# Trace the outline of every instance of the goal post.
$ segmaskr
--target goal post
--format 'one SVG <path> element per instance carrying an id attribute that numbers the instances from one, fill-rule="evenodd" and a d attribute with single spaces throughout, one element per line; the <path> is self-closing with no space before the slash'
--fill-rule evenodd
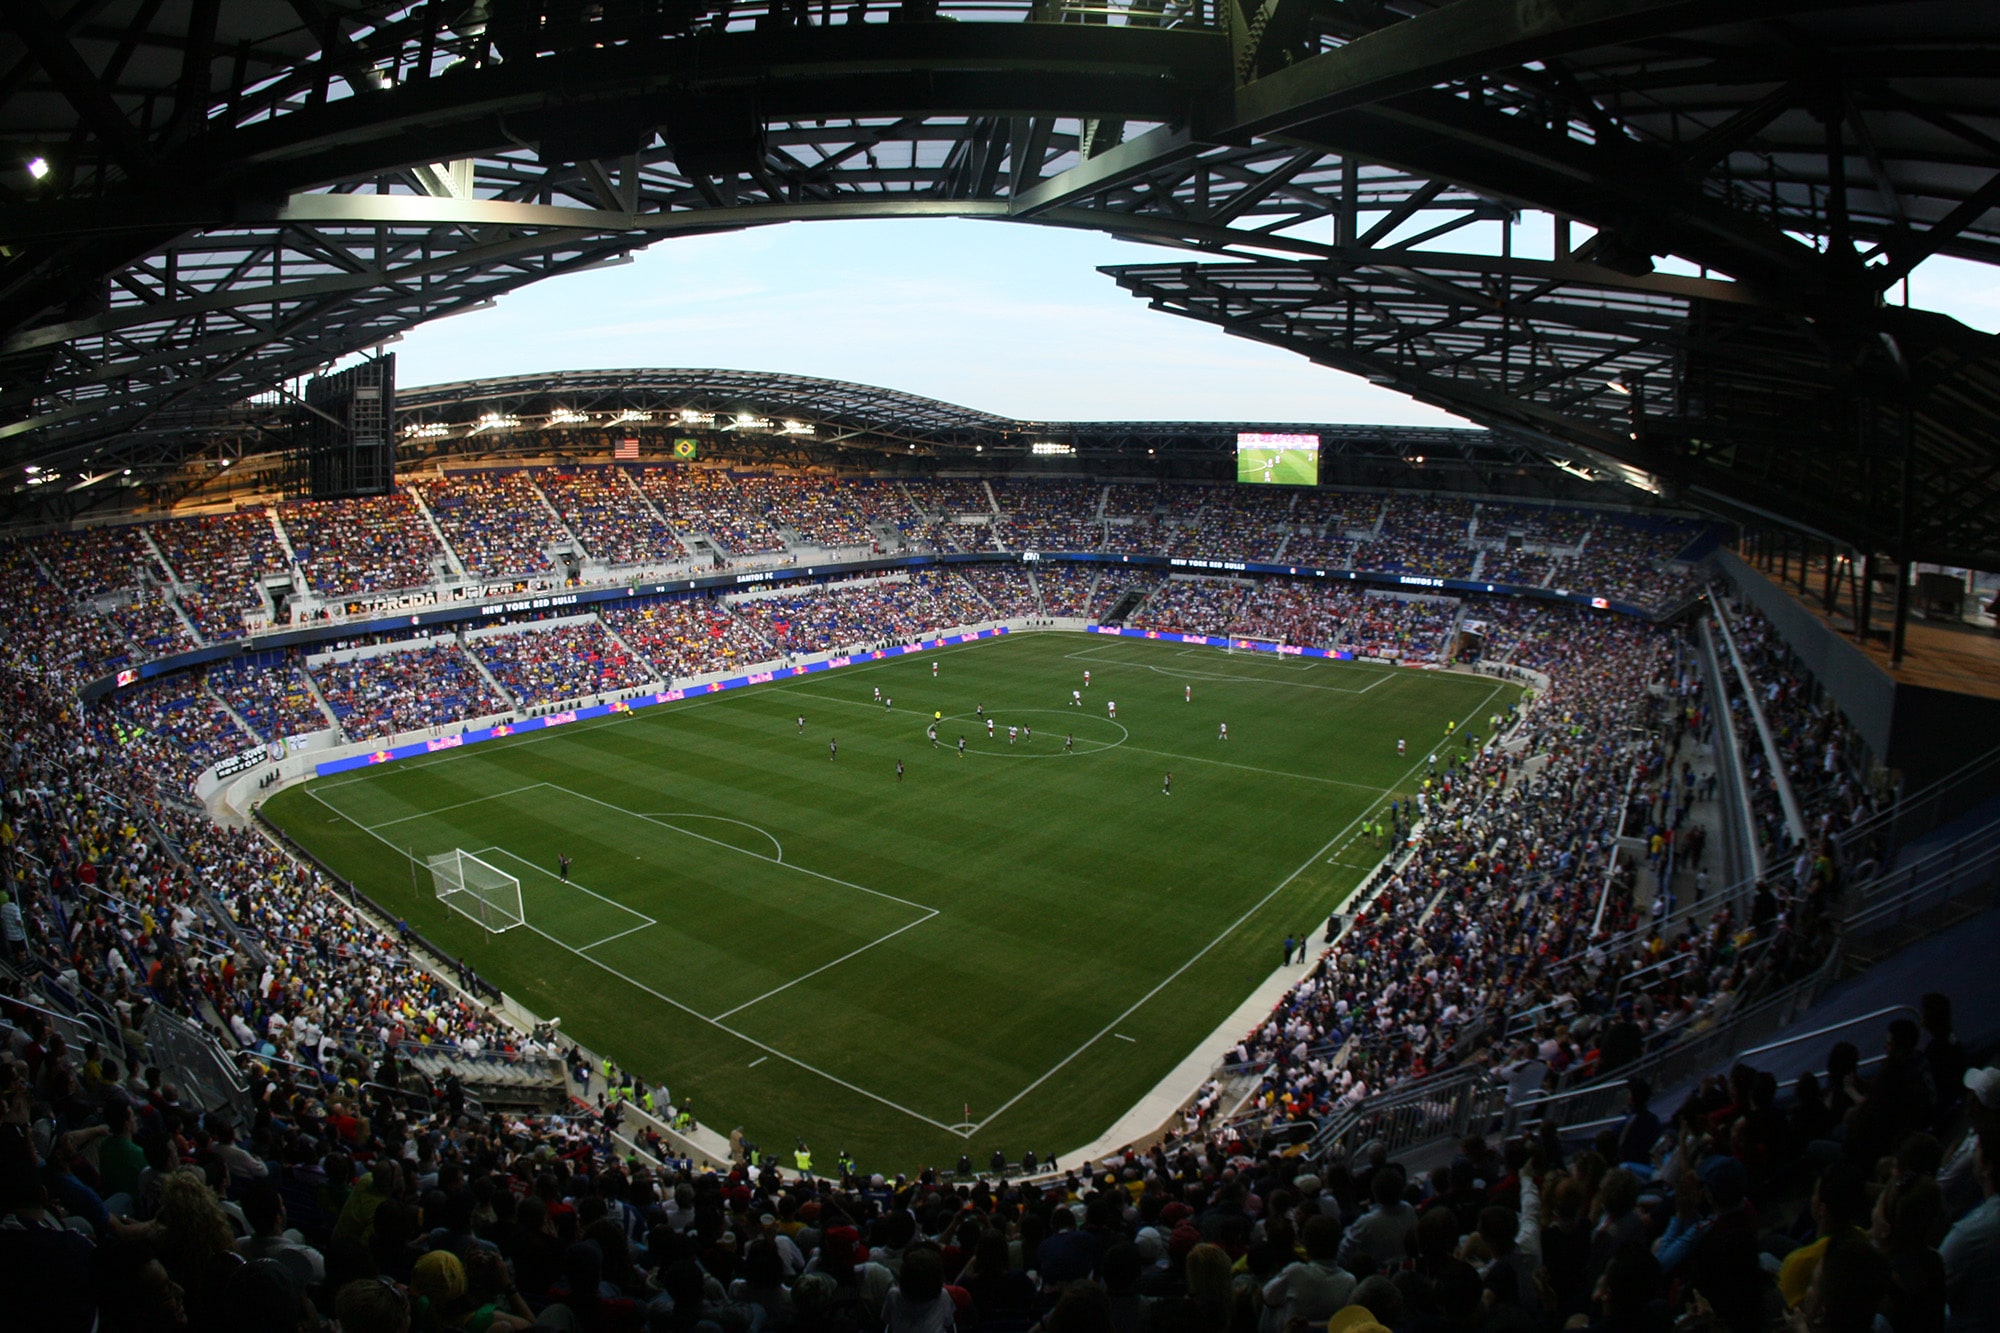
<path id="1" fill-rule="evenodd" d="M 497 933 L 525 924 L 519 879 L 481 860 L 473 854 L 455 848 L 426 858 L 437 897 L 442 903 L 466 916 L 488 930 Z"/>

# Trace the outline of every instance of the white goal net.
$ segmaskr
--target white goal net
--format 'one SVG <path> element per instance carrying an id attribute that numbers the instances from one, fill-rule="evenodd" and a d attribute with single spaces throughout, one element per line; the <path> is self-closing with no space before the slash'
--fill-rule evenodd
<path id="1" fill-rule="evenodd" d="M 524 924 L 520 882 L 517 878 L 458 848 L 426 858 L 439 901 L 496 933 Z"/>

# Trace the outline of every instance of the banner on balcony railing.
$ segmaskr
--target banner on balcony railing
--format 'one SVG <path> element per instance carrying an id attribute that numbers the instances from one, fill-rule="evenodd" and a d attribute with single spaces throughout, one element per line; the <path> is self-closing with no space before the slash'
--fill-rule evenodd
<path id="1" fill-rule="evenodd" d="M 1089 627 L 1091 632 L 1099 634 L 1247 651 L 1348 661 L 1355 660 L 1356 655 L 1350 651 L 1299 646 L 1266 640 L 1223 636 L 1211 636 L 1164 631 L 1096 625 Z"/>
<path id="2" fill-rule="evenodd" d="M 319 777 L 511 736 L 525 735 L 555 727 L 740 688 L 822 672 L 862 662 L 877 661 L 1004 635 L 1009 631 L 1003 626 L 957 634 L 940 636 L 906 644 L 724 678 L 702 684 L 642 694 L 605 703 L 563 710 L 484 728 L 475 728 L 321 762 L 314 767 Z"/>

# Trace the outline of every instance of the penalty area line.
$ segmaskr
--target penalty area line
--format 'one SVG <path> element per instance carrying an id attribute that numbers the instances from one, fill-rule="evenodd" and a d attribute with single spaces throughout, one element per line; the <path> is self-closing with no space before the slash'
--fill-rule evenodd
<path id="1" fill-rule="evenodd" d="M 802 1060 L 698 1011 L 692 1007 L 588 955 L 530 922 L 523 921 L 522 926 L 632 987 L 765 1053 L 876 1103 L 944 1132 L 970 1136 L 962 1130 L 929 1117 Z M 364 825 L 308 789 L 308 794 L 337 815 L 402 856 L 414 861 L 412 854 Z"/>

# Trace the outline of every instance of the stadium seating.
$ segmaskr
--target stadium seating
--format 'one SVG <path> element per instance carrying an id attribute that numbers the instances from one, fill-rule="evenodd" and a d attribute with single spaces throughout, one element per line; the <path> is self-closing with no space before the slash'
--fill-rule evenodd
<path id="1" fill-rule="evenodd" d="M 601 615 L 606 625 L 647 660 L 662 680 L 679 680 L 767 661 L 776 655 L 776 648 L 752 627 L 721 604 L 705 598 L 692 598 L 635 606 L 615 606 Z"/>
<path id="2" fill-rule="evenodd" d="M 404 590 L 422 587 L 434 581 L 444 553 L 405 493 L 394 495 L 311 502 L 288 502 L 277 510 L 296 558 L 313 591 L 331 600 L 346 595 Z"/>
<path id="3" fill-rule="evenodd" d="M 404 650 L 340 662 L 328 661 L 311 669 L 311 674 L 348 740 L 368 740 L 419 729 L 442 726 L 470 717 L 507 710 L 508 704 L 495 694 L 455 641 L 447 639 Z"/>
<path id="4" fill-rule="evenodd" d="M 291 660 L 275 663 L 246 659 L 212 665 L 205 671 L 208 689 L 234 710 L 266 742 L 325 730 L 329 724 L 300 665 Z"/>
<path id="5" fill-rule="evenodd" d="M 485 577 L 542 574 L 554 568 L 548 551 L 565 540 L 564 532 L 527 471 L 469 471 L 446 473 L 441 478 L 421 480 L 414 486 L 468 573 Z"/>
<path id="6" fill-rule="evenodd" d="M 677 561 L 686 555 L 621 468 L 592 467 L 573 470 L 552 470 L 541 473 L 536 480 L 566 524 L 592 557 L 613 567 Z"/>
<path id="7" fill-rule="evenodd" d="M 268 510 L 258 507 L 227 514 L 165 520 L 151 525 L 150 530 L 180 585 L 179 602 L 205 641 L 236 639 L 244 633 L 244 613 L 264 609 L 257 587 L 260 577 L 288 573 L 289 563 L 277 541 Z"/>
<path id="8" fill-rule="evenodd" d="M 523 705 L 535 706 L 635 688 L 648 680 L 649 670 L 606 632 L 604 626 L 594 618 L 548 627 L 529 626 L 507 633 L 468 640 L 467 646 L 505 690 Z"/>

